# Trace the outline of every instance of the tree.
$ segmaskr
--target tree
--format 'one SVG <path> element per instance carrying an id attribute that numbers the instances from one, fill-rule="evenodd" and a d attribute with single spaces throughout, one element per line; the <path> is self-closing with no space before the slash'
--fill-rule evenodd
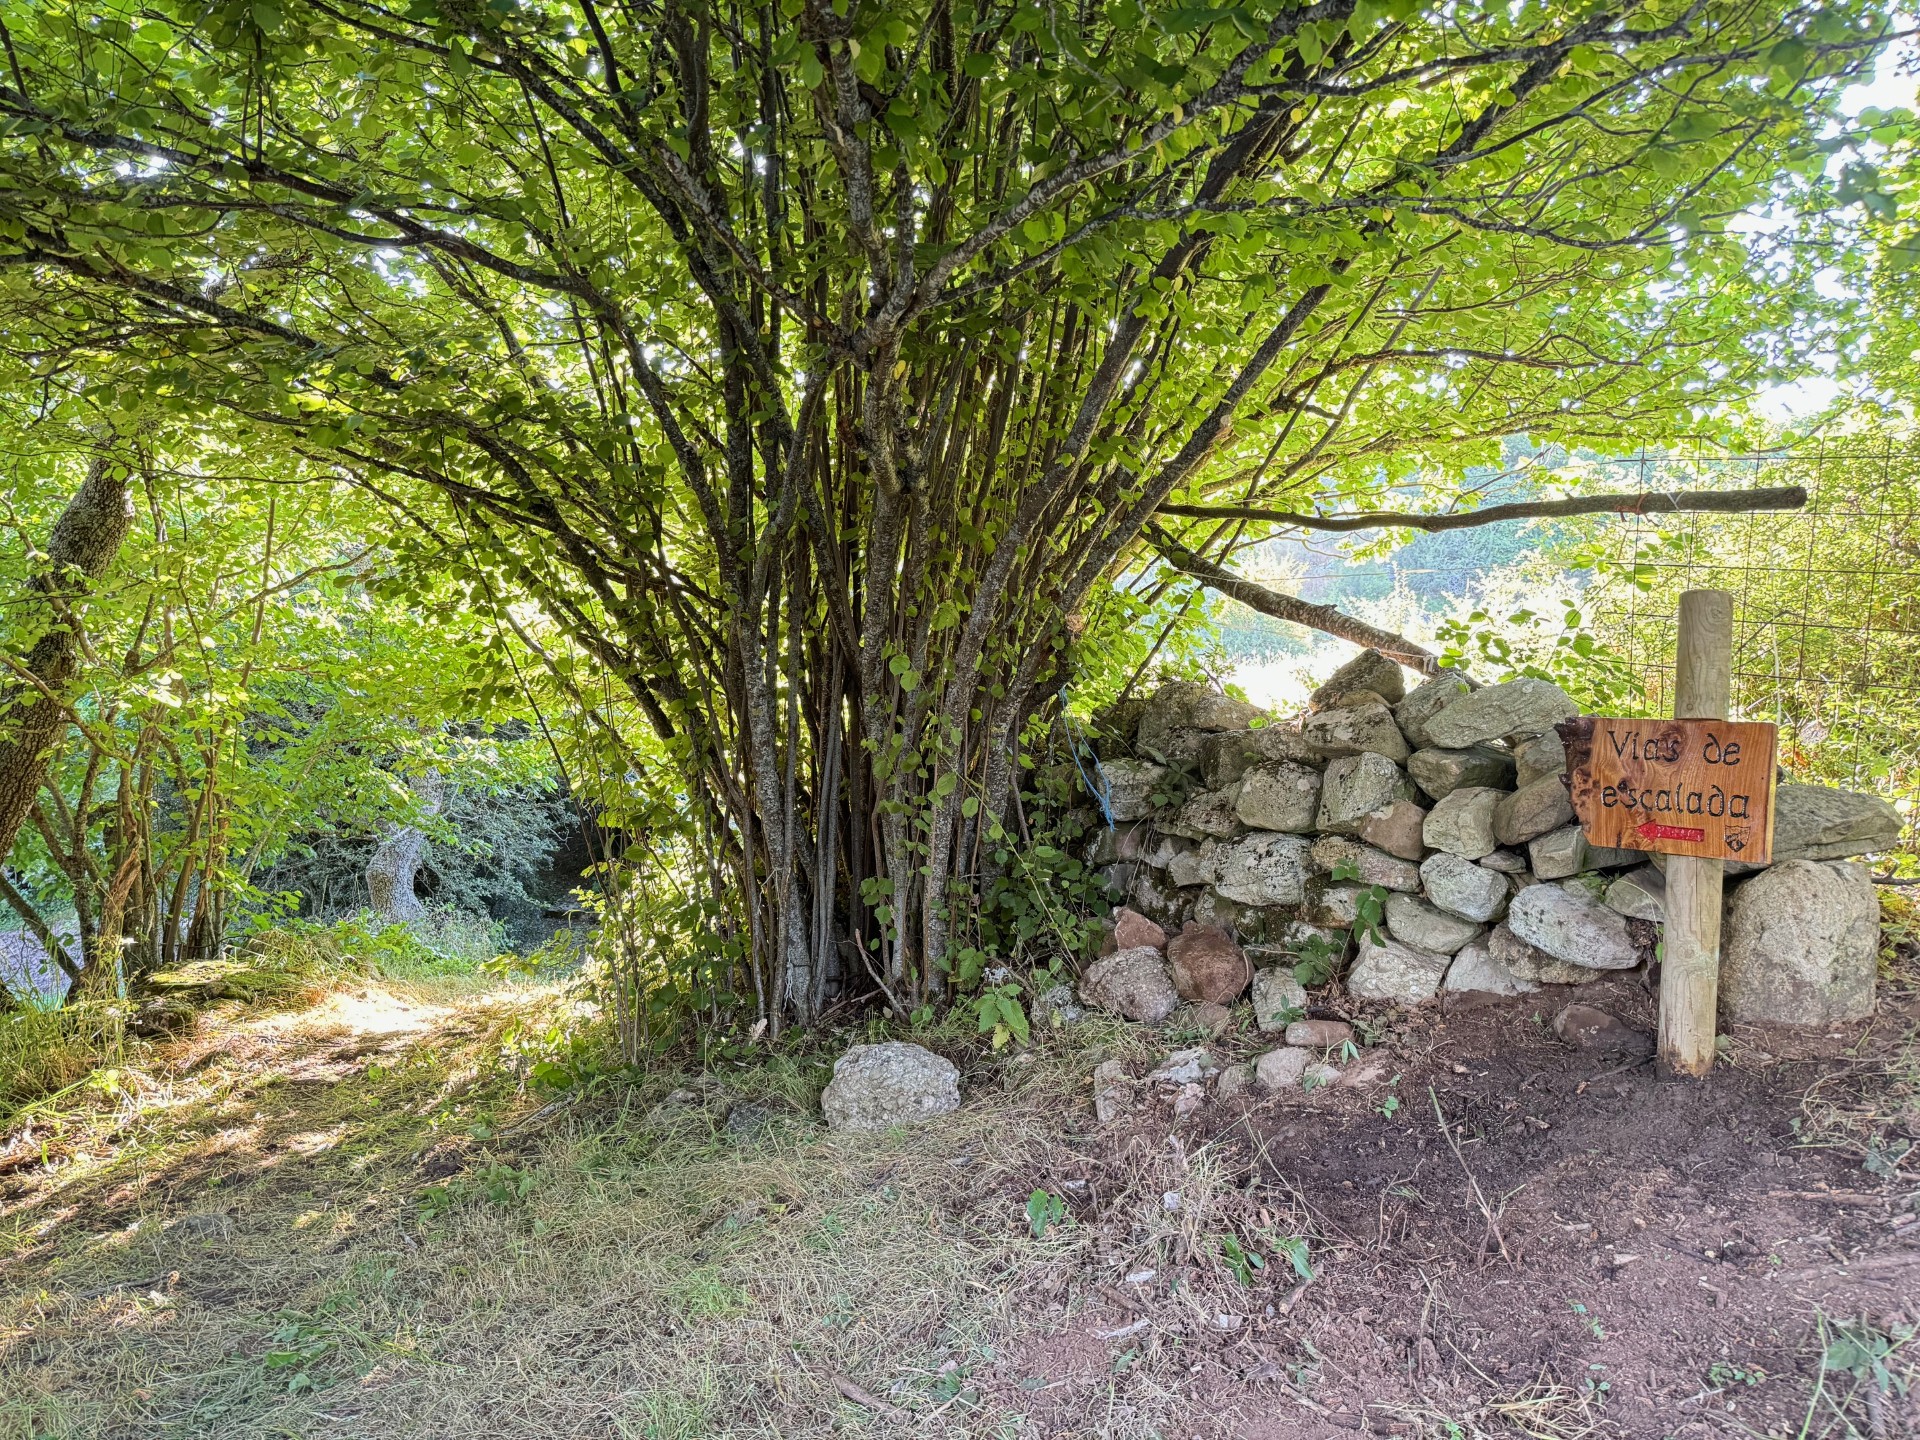
<path id="1" fill-rule="evenodd" d="M 0 858 L 9 851 L 46 775 L 49 749 L 67 721 L 67 693 L 81 659 L 80 622 L 75 614 L 116 557 L 133 520 L 131 481 L 127 467 L 102 454 L 92 461 L 82 482 L 54 525 L 47 546 L 25 588 L 30 607 L 23 655 L 8 658 L 7 675 L 0 678 Z"/>
<path id="2" fill-rule="evenodd" d="M 640 707 L 678 769 L 686 809 L 732 883 L 764 1012 L 809 1018 L 859 964 L 900 1006 L 942 995 L 980 883 L 994 876 L 1027 735 L 1129 610 L 1110 582 L 1153 561 L 1142 531 L 1165 503 L 1362 504 L 1392 475 L 1523 429 L 1601 441 L 1692 425 L 1776 365 L 1812 268 L 1728 220 L 1766 197 L 1783 170 L 1821 163 L 1812 143 L 1835 90 L 1885 32 L 1875 6 L 1547 1 L 1469 11 L 1390 0 L 1182 7 L 1131 0 L 1065 10 L 1024 0 L 785 0 L 756 7 L 676 0 L 609 8 L 595 0 L 113 1 L 82 12 L 0 0 L 9 66 L 0 90 L 0 261 L 14 351 L 77 365 L 129 415 L 215 409 L 297 464 L 345 475 L 388 499 L 418 555 L 450 556 L 471 607 L 509 624 L 526 596 Z M 1241 532 L 1203 521 L 1173 535 L 1193 554 L 1218 553 Z"/>

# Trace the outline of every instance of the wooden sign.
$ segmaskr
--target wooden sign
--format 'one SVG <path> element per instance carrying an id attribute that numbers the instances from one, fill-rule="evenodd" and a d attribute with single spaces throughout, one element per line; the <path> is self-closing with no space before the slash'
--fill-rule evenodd
<path id="1" fill-rule="evenodd" d="M 1703 720 L 1630 719 L 1581 716 L 1558 726 L 1568 754 L 1567 780 L 1573 804 L 1590 845 L 1770 864 L 1773 823 L 1773 787 L 1776 765 L 1776 727 L 1770 724 Z"/>

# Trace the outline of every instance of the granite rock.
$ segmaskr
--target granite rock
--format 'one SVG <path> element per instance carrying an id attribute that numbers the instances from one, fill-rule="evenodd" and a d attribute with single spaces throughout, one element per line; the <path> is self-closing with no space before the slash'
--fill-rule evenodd
<path id="1" fill-rule="evenodd" d="M 1410 1005 L 1434 998 L 1451 961 L 1451 956 L 1419 949 L 1394 939 L 1375 941 L 1363 937 L 1358 944 L 1356 960 L 1347 978 L 1347 990 L 1359 999 L 1388 1000 Z"/>
<path id="2" fill-rule="evenodd" d="M 1479 859 L 1498 848 L 1494 825 L 1496 812 L 1504 797 L 1503 791 L 1475 786 L 1454 789 L 1438 801 L 1426 817 L 1423 838 L 1429 847 L 1471 860 Z"/>
<path id="3" fill-rule="evenodd" d="M 1772 857 L 1774 864 L 1789 860 L 1830 860 L 1890 850 L 1898 844 L 1903 826 L 1899 815 L 1893 806 L 1879 796 L 1811 784 L 1788 784 L 1777 787 Z"/>
<path id="4" fill-rule="evenodd" d="M 1459 675 L 1443 675 L 1424 681 L 1393 707 L 1395 719 L 1407 741 L 1418 749 L 1432 744 L 1426 733 L 1426 724 L 1438 711 L 1470 692 L 1467 683 Z"/>
<path id="5" fill-rule="evenodd" d="M 1503 962 L 1493 957 L 1488 941 L 1483 939 L 1471 942 L 1458 951 L 1446 974 L 1443 987 L 1447 992 L 1501 995 L 1509 996 L 1533 993 L 1540 987 L 1537 982 L 1519 977 Z"/>
<path id="6" fill-rule="evenodd" d="M 1426 722 L 1425 734 L 1432 745 L 1453 749 L 1509 737 L 1532 738 L 1552 729 L 1557 723 L 1578 713 L 1578 707 L 1558 686 L 1546 681 L 1527 677 L 1481 688 L 1447 705 Z"/>
<path id="7" fill-rule="evenodd" d="M 1612 880 L 1603 899 L 1609 907 L 1630 918 L 1661 923 L 1665 922 L 1666 884 L 1664 873 L 1649 864 Z"/>
<path id="8" fill-rule="evenodd" d="M 1172 983 L 1167 964 L 1158 950 L 1140 946 L 1098 959 L 1085 971 L 1080 984 L 1081 998 L 1088 1004 L 1138 1022 L 1156 1024 L 1170 1016 L 1181 1000 Z"/>
<path id="9" fill-rule="evenodd" d="M 1550 730 L 1516 745 L 1514 751 L 1517 787 L 1523 787 L 1537 780 L 1549 777 L 1559 778 L 1566 772 L 1567 760 L 1564 744 L 1556 730 Z"/>
<path id="10" fill-rule="evenodd" d="M 1142 820 L 1156 812 L 1151 798 L 1162 786 L 1167 774 L 1165 766 L 1142 760 L 1118 759 L 1101 762 L 1099 778 L 1106 784 L 1109 813 L 1116 823 Z"/>
<path id="11" fill-rule="evenodd" d="M 1527 842 L 1562 826 L 1574 818 L 1574 812 L 1567 788 L 1558 778 L 1548 777 L 1503 797 L 1495 808 L 1494 831 L 1501 845 L 1511 846 Z"/>
<path id="12" fill-rule="evenodd" d="M 1593 969 L 1629 969 L 1641 960 L 1624 916 L 1589 897 L 1578 896 L 1557 885 L 1544 884 L 1529 887 L 1512 899 L 1506 923 L 1519 938 L 1559 960 Z"/>
<path id="13" fill-rule="evenodd" d="M 1865 865 L 1788 860 L 1744 882 L 1734 891 L 1723 939 L 1720 997 L 1727 1017 L 1735 1022 L 1760 1022 L 1817 1027 L 1866 1018 L 1874 1007 L 1880 927 L 1878 898 Z"/>
<path id="14" fill-rule="evenodd" d="M 1426 893 L 1436 907 L 1469 922 L 1484 923 L 1496 920 L 1505 913 L 1511 892 L 1507 877 L 1456 854 L 1444 852 L 1432 856 L 1422 864 L 1420 873 Z"/>
<path id="15" fill-rule="evenodd" d="M 1405 674 L 1398 662 L 1376 650 L 1367 649 L 1338 668 L 1308 699 L 1309 709 L 1323 709 L 1342 694 L 1355 690 L 1368 690 L 1380 695 L 1389 704 L 1401 701 L 1405 694 Z"/>
<path id="16" fill-rule="evenodd" d="M 1451 955 L 1484 933 L 1484 927 L 1441 910 L 1424 899 L 1409 895 L 1394 894 L 1387 897 L 1384 908 L 1387 930 L 1395 940 L 1419 950 L 1442 955 Z"/>
<path id="17" fill-rule="evenodd" d="M 1201 748 L 1201 763 L 1208 788 L 1221 788 L 1241 779 L 1249 769 L 1290 764 L 1317 766 L 1318 762 L 1302 738 L 1297 727 L 1283 724 L 1271 724 L 1253 729 L 1208 735 Z"/>
<path id="18" fill-rule="evenodd" d="M 1196 1002 L 1231 1003 L 1246 989 L 1252 977 L 1251 967 L 1240 947 L 1221 927 L 1191 921 L 1168 943 L 1167 953 L 1174 990 L 1181 998 Z"/>
<path id="19" fill-rule="evenodd" d="M 1412 752 L 1394 721 L 1390 711 L 1384 704 L 1374 703 L 1350 708 L 1324 710 L 1307 716 L 1301 726 L 1302 737 L 1315 754 L 1329 758 L 1369 753 L 1381 754 L 1397 764 L 1407 759 Z"/>
<path id="20" fill-rule="evenodd" d="M 959 1109 L 958 1070 L 951 1062 L 913 1043 L 894 1041 L 853 1047 L 836 1061 L 833 1076 L 822 1094 L 822 1110 L 830 1130 L 864 1132 L 917 1123 Z"/>
<path id="21" fill-rule="evenodd" d="M 1479 745 L 1460 749 L 1425 748 L 1415 751 L 1407 762 L 1409 772 L 1425 794 L 1437 802 L 1458 789 L 1474 787 L 1505 791 L 1513 787 L 1515 768 L 1513 756 L 1491 746 Z"/>
<path id="22" fill-rule="evenodd" d="M 1395 762 L 1373 751 L 1331 760 L 1325 772 L 1315 827 L 1322 831 L 1355 836 L 1368 816 L 1398 801 L 1413 799 L 1411 781 Z"/>
<path id="23" fill-rule="evenodd" d="M 1245 770 L 1238 783 L 1234 812 L 1240 824 L 1255 830 L 1289 833 L 1311 833 L 1317 816 L 1322 782 L 1321 772 L 1307 765 L 1279 762 Z"/>
<path id="24" fill-rule="evenodd" d="M 1398 800 L 1380 810 L 1373 812 L 1362 821 L 1358 836 L 1361 840 L 1395 857 L 1410 861 L 1419 861 L 1425 855 L 1424 826 L 1427 811 L 1411 800 Z"/>
<path id="25" fill-rule="evenodd" d="M 1307 994 L 1288 965 L 1276 965 L 1254 971 L 1251 998 L 1257 1026 L 1262 1031 L 1271 1032 L 1284 1029 L 1291 1018 L 1304 1013 L 1308 1000 Z"/>
<path id="26" fill-rule="evenodd" d="M 1280 834 L 1254 833 L 1223 847 L 1218 853 L 1216 891 L 1229 900 L 1249 906 L 1283 906 L 1300 904 L 1305 895 L 1306 863 L 1309 842 L 1302 836 Z"/>
<path id="27" fill-rule="evenodd" d="M 1411 893 L 1421 889 L 1420 869 L 1416 865 L 1344 836 L 1327 835 L 1313 842 L 1309 851 L 1310 862 L 1317 872 L 1330 874 L 1341 870 L 1341 878 L 1366 886 L 1379 886 L 1389 890 Z"/>

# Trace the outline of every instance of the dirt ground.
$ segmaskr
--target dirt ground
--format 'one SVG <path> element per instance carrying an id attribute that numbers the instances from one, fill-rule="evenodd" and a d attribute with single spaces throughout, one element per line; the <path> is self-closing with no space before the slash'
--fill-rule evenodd
<path id="1" fill-rule="evenodd" d="M 63 1108 L 29 1112 L 0 1139 L 0 1437 L 748 1436 L 1325 1437 L 1920 1437 L 1920 1165 L 1906 1148 L 1920 1130 L 1916 992 L 1894 981 L 1873 1023 L 1828 1036 L 1736 1035 L 1709 1081 L 1666 1084 L 1635 1054 L 1582 1052 L 1555 1038 L 1548 1022 L 1568 990 L 1450 1011 L 1357 1013 L 1374 1082 L 1283 1099 L 1246 1093 L 1175 1114 L 1175 1091 L 1142 1084 L 1131 1116 L 1097 1125 L 1087 1076 L 1098 1059 L 1120 1057 L 1141 1077 L 1180 1038 L 1092 1020 L 1042 1038 L 1027 1054 L 992 1055 L 958 1028 L 919 1037 L 963 1064 L 964 1110 L 918 1131 L 857 1140 L 826 1134 L 809 1109 L 833 1048 L 547 1098 L 518 1083 L 557 1002 L 524 994 L 431 1000 L 366 985 L 289 1014 L 210 1014 L 196 1036 L 142 1053 Z M 1645 979 L 1626 975 L 1578 994 L 1644 1031 L 1653 1023 Z M 1243 1017 L 1211 1047 L 1222 1061 L 1257 1053 L 1264 1041 Z"/>
<path id="2" fill-rule="evenodd" d="M 1104 1195 L 1172 1194 L 1205 1158 L 1209 1229 L 1186 1232 L 1187 1265 L 1141 1262 L 1133 1278 L 1084 1287 L 1085 1306 L 1016 1350 L 1002 1373 L 1048 1372 L 1027 1410 L 1047 1434 L 1100 1434 L 1127 1355 L 1151 1371 L 1168 1348 L 1185 1360 L 1168 1385 L 1191 1402 L 1169 1435 L 1312 1438 L 1343 1433 L 1694 1436 L 1920 1435 L 1920 1355 L 1911 1338 L 1920 1315 L 1920 1176 L 1864 1144 L 1920 1127 L 1910 1038 L 1915 1019 L 1910 993 L 1886 1005 L 1874 1027 L 1818 1038 L 1742 1033 L 1707 1082 L 1662 1082 L 1646 1059 L 1584 1053 L 1558 1041 L 1544 1022 L 1569 998 L 1599 1005 L 1650 1034 L 1653 1002 L 1641 977 L 1399 1020 L 1369 1057 L 1388 1066 L 1368 1092 L 1220 1103 L 1175 1122 L 1169 1096 L 1153 1098 L 1133 1123 L 1085 1133 L 1036 1184 L 1047 1184 L 1118 1238 Z M 1248 1285 L 1219 1283 L 1225 1235 L 1269 1261 Z M 1276 1256 L 1275 1237 L 1308 1239 L 1311 1281 Z M 1861 1383 L 1862 1355 L 1886 1351 L 1880 1384 Z"/>

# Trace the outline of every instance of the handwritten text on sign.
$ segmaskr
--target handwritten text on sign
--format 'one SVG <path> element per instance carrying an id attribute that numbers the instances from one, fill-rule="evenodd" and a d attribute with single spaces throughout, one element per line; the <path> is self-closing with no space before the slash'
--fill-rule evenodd
<path id="1" fill-rule="evenodd" d="M 1568 751 L 1568 781 L 1575 808 L 1590 844 L 1766 864 L 1771 857 L 1776 740 L 1775 726 L 1759 723 L 1578 717 L 1559 727 Z"/>

